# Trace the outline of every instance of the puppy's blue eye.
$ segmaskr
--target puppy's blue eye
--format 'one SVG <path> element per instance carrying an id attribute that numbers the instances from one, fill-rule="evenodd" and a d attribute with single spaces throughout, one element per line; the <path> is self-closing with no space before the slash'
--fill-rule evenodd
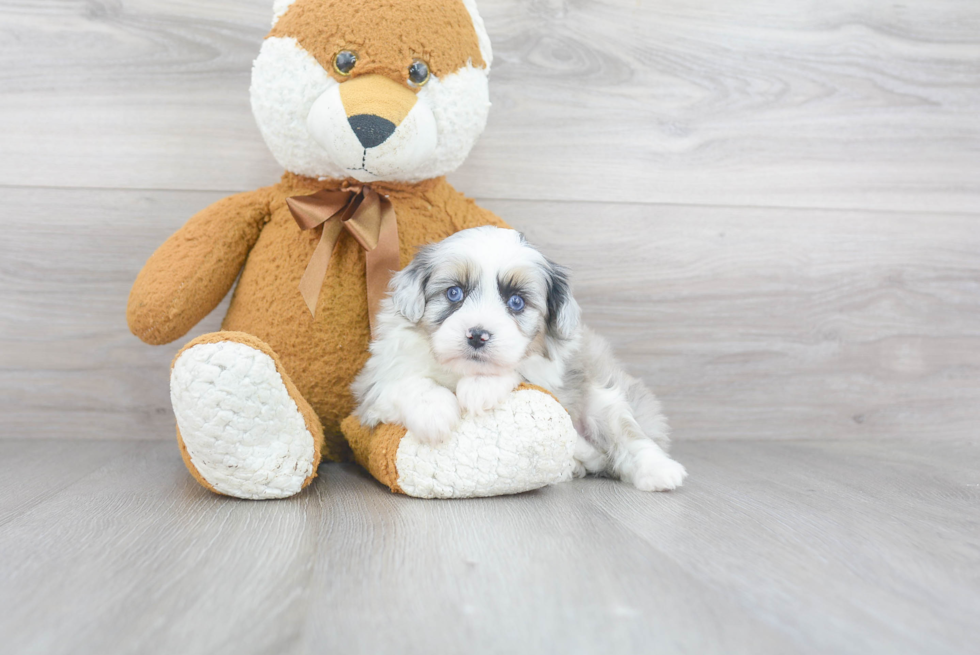
<path id="1" fill-rule="evenodd" d="M 514 312 L 518 312 L 522 311 L 525 307 L 525 302 L 523 298 L 517 295 L 512 295 L 507 303 L 508 307 Z"/>
<path id="2" fill-rule="evenodd" d="M 453 303 L 460 302 L 463 298 L 464 294 L 462 288 L 458 286 L 450 287 L 446 292 L 446 296 L 449 301 Z"/>

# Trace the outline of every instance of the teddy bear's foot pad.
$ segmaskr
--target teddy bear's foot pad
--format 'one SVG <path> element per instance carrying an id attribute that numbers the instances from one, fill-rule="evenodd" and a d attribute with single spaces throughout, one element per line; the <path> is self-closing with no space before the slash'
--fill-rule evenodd
<path id="1" fill-rule="evenodd" d="M 434 446 L 427 445 L 408 432 L 398 448 L 397 461 L 400 488 L 408 495 L 425 498 L 451 498 L 489 496 L 519 493 L 570 479 L 574 469 L 574 452 L 577 436 L 569 416 L 557 401 L 547 394 L 533 389 L 522 389 L 514 393 L 501 405 L 485 414 L 466 418 L 447 442 Z"/>
<path id="2" fill-rule="evenodd" d="M 373 476 L 396 492 L 420 498 L 467 498 L 521 493 L 571 479 L 575 469 L 574 455 L 578 437 L 569 415 L 548 392 L 523 384 L 504 403 L 484 415 L 466 417 L 446 442 L 435 445 L 425 444 L 403 427 L 395 424 L 383 424 L 373 429 L 361 425 L 356 416 L 350 416 L 343 422 L 343 429 L 357 459 Z"/>
<path id="3" fill-rule="evenodd" d="M 232 340 L 191 345 L 178 355 L 171 373 L 171 396 L 186 464 L 200 481 L 217 493 L 245 499 L 269 499 L 289 497 L 299 492 L 313 477 L 317 462 L 315 440 L 272 357 L 258 349 Z"/>

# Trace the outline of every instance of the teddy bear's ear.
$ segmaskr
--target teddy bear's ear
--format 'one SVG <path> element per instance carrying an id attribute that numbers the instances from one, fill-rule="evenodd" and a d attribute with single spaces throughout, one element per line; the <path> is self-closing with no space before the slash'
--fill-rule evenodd
<path id="1" fill-rule="evenodd" d="M 279 19 L 284 15 L 289 8 L 296 0 L 273 0 L 273 14 L 274 14 L 272 22 L 273 26 L 277 23 Z"/>
<path id="2" fill-rule="evenodd" d="M 489 37 L 484 22 L 477 9 L 476 0 L 462 0 L 464 5 L 471 16 L 474 28 L 477 34 L 480 51 L 485 63 L 487 71 L 490 69 L 493 57 L 492 49 Z"/>
<path id="3" fill-rule="evenodd" d="M 416 324 L 421 320 L 425 310 L 425 288 L 431 275 L 431 269 L 430 256 L 433 246 L 422 247 L 412 262 L 393 277 L 390 283 L 391 298 L 394 308 L 409 321 Z"/>

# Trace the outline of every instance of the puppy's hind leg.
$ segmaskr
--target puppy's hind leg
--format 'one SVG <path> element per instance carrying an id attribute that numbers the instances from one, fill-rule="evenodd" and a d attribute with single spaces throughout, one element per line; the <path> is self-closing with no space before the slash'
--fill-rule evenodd
<path id="1" fill-rule="evenodd" d="M 680 486 L 687 475 L 685 468 L 678 462 L 674 460 L 655 442 L 641 434 L 637 436 L 630 435 L 621 443 L 614 446 L 615 452 L 611 458 L 612 469 L 619 478 L 632 484 L 638 489 L 644 491 L 662 491 L 673 490 Z M 628 434 L 633 430 L 627 429 L 623 434 Z"/>
<path id="2" fill-rule="evenodd" d="M 627 380 L 623 399 L 607 404 L 604 414 L 608 444 L 609 469 L 613 475 L 643 491 L 663 491 L 672 490 L 680 486 L 688 474 L 682 465 L 669 457 L 665 449 L 669 443 L 667 424 L 657 400 L 641 381 L 624 376 Z"/>

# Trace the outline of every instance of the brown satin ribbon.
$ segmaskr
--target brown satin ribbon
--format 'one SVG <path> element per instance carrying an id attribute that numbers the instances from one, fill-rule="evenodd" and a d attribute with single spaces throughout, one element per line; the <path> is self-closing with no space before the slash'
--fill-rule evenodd
<path id="1" fill-rule="evenodd" d="M 303 231 L 322 226 L 321 237 L 300 282 L 299 289 L 311 313 L 315 316 L 319 296 L 336 242 L 342 230 L 346 229 L 366 251 L 366 269 L 367 297 L 370 325 L 374 332 L 375 317 L 392 275 L 399 267 L 399 244 L 396 216 L 391 202 L 367 186 L 359 187 L 354 186 L 339 191 L 323 190 L 312 195 L 287 198 L 286 202 L 296 222 Z"/>

